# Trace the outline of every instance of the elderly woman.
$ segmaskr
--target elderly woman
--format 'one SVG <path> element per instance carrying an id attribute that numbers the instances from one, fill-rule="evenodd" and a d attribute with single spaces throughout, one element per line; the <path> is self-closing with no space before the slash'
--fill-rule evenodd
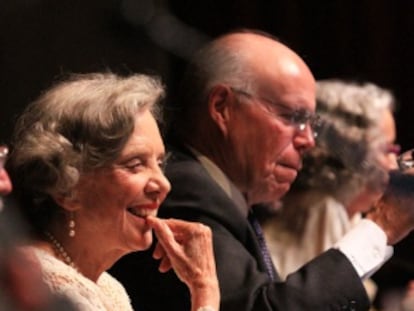
<path id="1" fill-rule="evenodd" d="M 317 83 L 317 111 L 325 122 L 316 141 L 316 147 L 304 157 L 303 167 L 290 191 L 282 201 L 282 208 L 275 218 L 265 223 L 265 231 L 272 257 L 280 274 L 284 277 L 332 246 L 361 218 L 361 214 L 368 211 L 379 197 L 388 171 L 397 167 L 396 156 L 400 148 L 394 144 L 396 136 L 395 122 L 393 117 L 394 99 L 390 92 L 371 83 L 360 84 L 336 80 L 324 80 Z M 371 293 L 376 292 L 372 288 Z"/>
<path id="2" fill-rule="evenodd" d="M 152 228 L 157 236 L 158 243 L 153 256 L 161 260 L 160 271 L 164 272 L 172 267 L 183 282 L 187 284 L 192 296 L 192 310 L 213 310 L 219 307 L 219 292 L 211 241 L 211 231 L 204 225 L 175 220 L 163 220 L 156 218 L 157 210 L 171 188 L 162 171 L 166 156 L 156 120 L 160 115 L 159 102 L 165 92 L 158 80 L 144 75 L 135 75 L 124 78 L 111 74 L 77 75 L 53 87 L 25 109 L 16 125 L 8 168 L 22 211 L 33 232 L 35 239 L 30 247 L 34 252 L 40 263 L 45 281 L 54 292 L 67 296 L 82 310 L 132 310 L 129 300 L 123 286 L 106 272 L 119 258 L 128 253 L 146 249 L 152 244 Z"/>

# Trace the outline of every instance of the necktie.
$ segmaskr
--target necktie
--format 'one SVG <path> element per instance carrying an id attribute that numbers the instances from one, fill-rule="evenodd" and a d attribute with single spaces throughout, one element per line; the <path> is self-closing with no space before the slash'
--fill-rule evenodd
<path id="1" fill-rule="evenodd" d="M 273 263 L 268 249 L 266 243 L 262 229 L 260 223 L 252 212 L 250 212 L 248 218 L 249 221 L 253 228 L 259 243 L 260 250 L 265 263 L 267 273 L 269 277 L 272 281 L 276 281 L 275 273 L 273 267 Z"/>

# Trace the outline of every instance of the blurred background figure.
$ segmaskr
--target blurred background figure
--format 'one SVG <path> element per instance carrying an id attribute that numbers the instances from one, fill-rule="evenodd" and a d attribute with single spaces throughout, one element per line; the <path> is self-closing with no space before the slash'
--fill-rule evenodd
<path id="1" fill-rule="evenodd" d="M 264 220 L 264 230 L 272 257 L 278 271 L 283 278 L 335 244 L 352 226 L 360 220 L 364 212 L 368 211 L 380 195 L 386 171 L 397 167 L 396 157 L 400 148 L 395 144 L 396 130 L 393 116 L 394 98 L 390 92 L 371 83 L 360 84 L 336 80 L 326 80 L 317 82 L 317 109 L 324 121 L 324 126 L 316 141 L 316 147 L 305 156 L 302 169 L 288 194 L 282 199 L 281 206 L 274 216 Z M 372 300 L 375 293 L 375 285 L 370 281 L 365 284 Z"/>
<path id="2" fill-rule="evenodd" d="M 9 177 L 7 173 L 4 169 L 4 165 L 8 154 L 8 149 L 7 147 L 3 145 L 4 146 L 0 146 L 0 212 L 3 208 L 3 201 L 2 197 L 10 193 L 12 189 L 12 186 Z"/>
<path id="3" fill-rule="evenodd" d="M 414 309 L 414 281 L 412 281 L 408 284 L 406 292 L 402 300 L 401 305 L 400 307 L 401 311 L 413 311 Z M 385 311 L 391 311 L 392 309 L 388 308 L 390 309 L 384 310 Z M 394 310 L 396 310 L 395 307 Z"/>
<path id="4" fill-rule="evenodd" d="M 381 311 L 414 311 L 414 281 L 412 280 L 407 283 L 406 288 L 395 287 L 385 292 L 381 297 L 380 304 L 379 306 Z M 403 152 L 398 158 L 399 171 L 412 174 L 414 173 L 414 148 Z M 401 176 L 397 180 L 398 175 L 392 173 L 390 177 L 397 181 L 396 183 L 400 192 L 404 192 L 411 196 L 414 192 L 413 180 L 408 180 L 409 176 Z M 400 273 L 398 270 L 394 273 Z M 401 205 L 403 202 L 399 202 Z"/>
<path id="5" fill-rule="evenodd" d="M 13 188 L 8 175 L 4 167 L 8 152 L 7 146 L 0 146 L 0 310 L 5 311 L 75 311 L 74 307 L 65 299 L 51 294 L 42 280 L 40 267 L 30 253 L 21 251 L 19 247 L 27 238 L 24 225 L 10 202 L 5 203 L 4 197 L 10 193 Z"/>

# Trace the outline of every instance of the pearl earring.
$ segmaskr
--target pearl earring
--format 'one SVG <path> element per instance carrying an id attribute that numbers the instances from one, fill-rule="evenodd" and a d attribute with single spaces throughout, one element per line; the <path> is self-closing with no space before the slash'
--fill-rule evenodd
<path id="1" fill-rule="evenodd" d="M 74 218 L 74 214 L 72 211 L 70 214 L 70 218 L 68 223 L 69 231 L 68 233 L 69 237 L 73 238 L 76 234 L 75 228 L 76 224 Z"/>

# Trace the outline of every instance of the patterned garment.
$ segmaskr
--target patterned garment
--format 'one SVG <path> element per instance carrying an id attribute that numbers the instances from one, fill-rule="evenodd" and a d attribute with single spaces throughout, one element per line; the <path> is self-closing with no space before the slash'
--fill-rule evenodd
<path id="1" fill-rule="evenodd" d="M 56 258 L 49 253 L 36 247 L 25 247 L 29 251 L 33 251 L 40 263 L 44 280 L 52 292 L 68 297 L 80 311 L 111 311 L 115 310 L 122 311 L 133 311 L 130 300 L 123 286 L 114 278 L 105 272 L 101 275 L 96 283 L 85 277 L 74 269 Z"/>

